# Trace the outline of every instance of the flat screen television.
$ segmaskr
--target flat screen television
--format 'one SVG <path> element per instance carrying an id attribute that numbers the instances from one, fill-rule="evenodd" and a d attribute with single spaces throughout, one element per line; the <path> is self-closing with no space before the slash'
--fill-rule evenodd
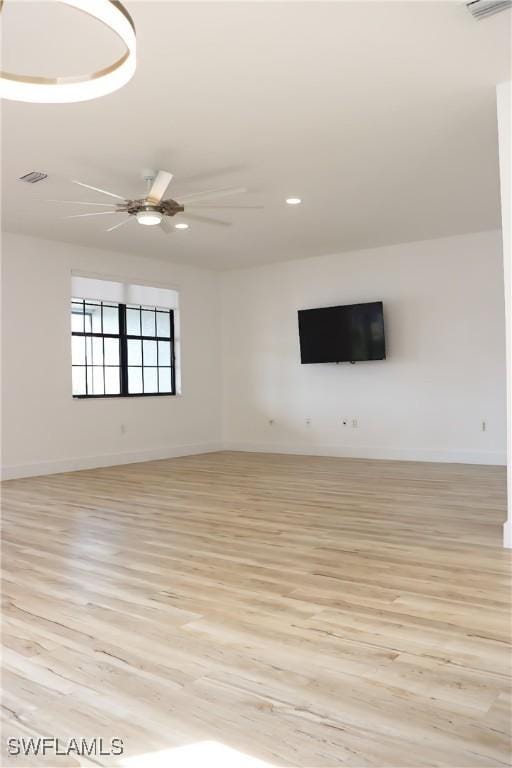
<path id="1" fill-rule="evenodd" d="M 349 305 L 300 310 L 298 316 L 301 359 L 301 364 L 351 362 L 386 359 L 383 308 L 381 301 Z"/>

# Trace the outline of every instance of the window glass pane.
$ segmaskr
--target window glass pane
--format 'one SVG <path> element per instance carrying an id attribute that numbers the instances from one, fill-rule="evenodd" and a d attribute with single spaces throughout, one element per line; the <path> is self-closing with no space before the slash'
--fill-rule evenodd
<path id="1" fill-rule="evenodd" d="M 159 392 L 171 392 L 171 368 L 159 368 L 158 370 L 159 388 Z"/>
<path id="2" fill-rule="evenodd" d="M 92 337 L 86 335 L 85 340 L 86 363 L 86 364 L 91 366 L 92 356 Z"/>
<path id="3" fill-rule="evenodd" d="M 144 367 L 144 393 L 153 393 L 158 392 L 158 387 L 157 368 L 148 367 Z"/>
<path id="4" fill-rule="evenodd" d="M 157 312 L 157 336 L 161 336 L 170 337 L 170 318 L 169 313 Z"/>
<path id="5" fill-rule="evenodd" d="M 144 340 L 143 345 L 143 356 L 144 366 L 157 366 L 157 341 L 152 341 Z"/>
<path id="6" fill-rule="evenodd" d="M 128 366 L 138 366 L 142 365 L 142 344 L 140 340 L 134 340 L 130 339 L 127 341 L 128 349 Z"/>
<path id="7" fill-rule="evenodd" d="M 82 336 L 72 336 L 72 365 L 85 365 L 85 338 Z"/>
<path id="8" fill-rule="evenodd" d="M 140 327 L 140 309 L 136 309 L 127 307 L 126 314 L 127 335 L 140 335 L 141 332 Z"/>
<path id="9" fill-rule="evenodd" d="M 88 395 L 104 395 L 104 383 L 103 368 L 99 366 L 95 366 L 93 367 L 87 367 L 87 377 Z"/>
<path id="10" fill-rule="evenodd" d="M 85 306 L 85 332 L 101 333 L 101 305 L 86 303 Z"/>
<path id="11" fill-rule="evenodd" d="M 103 339 L 94 337 L 90 340 L 91 342 L 91 353 L 90 358 L 88 355 L 88 365 L 103 365 Z"/>
<path id="12" fill-rule="evenodd" d="M 170 342 L 164 341 L 158 341 L 158 361 L 160 366 L 169 366 L 171 363 L 170 354 L 171 350 L 171 346 Z"/>
<path id="13" fill-rule="evenodd" d="M 85 378 L 85 367 L 72 367 L 72 389 L 73 395 L 86 395 Z"/>
<path id="14" fill-rule="evenodd" d="M 72 331 L 79 332 L 84 332 L 84 327 L 83 304 L 72 304 L 71 315 L 71 327 Z"/>
<path id="15" fill-rule="evenodd" d="M 105 365 L 112 366 L 119 366 L 119 339 L 104 338 Z"/>
<path id="16" fill-rule="evenodd" d="M 120 367 L 105 367 L 105 394 L 120 394 Z"/>
<path id="17" fill-rule="evenodd" d="M 128 390 L 130 394 L 142 393 L 142 369 L 140 368 L 128 367 Z"/>
<path id="18" fill-rule="evenodd" d="M 93 382 L 94 394 L 104 394 L 104 372 L 102 367 L 95 366 L 93 369 Z"/>
<path id="19" fill-rule="evenodd" d="M 103 334 L 119 334 L 119 312 L 117 306 L 110 306 L 103 304 Z"/>
<path id="20" fill-rule="evenodd" d="M 142 310 L 141 314 L 142 318 L 142 335 L 151 336 L 155 336 L 155 314 L 154 310 Z"/>

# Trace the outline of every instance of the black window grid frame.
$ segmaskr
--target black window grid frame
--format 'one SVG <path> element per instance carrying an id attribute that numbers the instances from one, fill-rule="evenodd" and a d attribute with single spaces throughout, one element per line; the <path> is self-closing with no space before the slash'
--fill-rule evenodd
<path id="1" fill-rule="evenodd" d="M 72 364 L 72 368 L 79 367 L 85 368 L 85 378 L 86 394 L 73 394 L 73 399 L 101 399 L 126 397 L 130 398 L 143 397 L 167 397 L 176 395 L 176 367 L 175 352 L 174 311 L 170 309 L 163 309 L 142 305 L 126 304 L 104 301 L 71 298 L 71 313 L 84 315 L 84 331 L 72 331 L 72 336 L 87 338 L 102 338 L 103 361 L 102 366 L 103 372 L 103 380 L 105 389 L 105 368 L 112 367 L 119 367 L 120 379 L 120 393 L 98 394 L 88 393 L 88 368 L 97 367 L 87 363 L 87 344 L 85 344 L 85 366 Z M 162 369 L 170 369 L 171 381 L 171 390 L 163 392 L 143 392 L 129 393 L 128 388 L 128 367 L 140 368 L 142 376 L 142 386 L 144 390 L 144 343 L 146 341 L 156 341 L 157 362 L 156 366 L 145 366 L 157 370 L 157 383 L 159 387 L 158 372 Z M 101 332 L 85 331 L 86 306 L 100 307 L 101 319 Z M 119 366 L 111 366 L 105 365 L 105 338 L 117 339 L 119 343 Z M 118 333 L 104 333 L 103 312 L 104 307 L 114 308 L 118 310 Z M 128 340 L 139 340 L 141 344 L 141 366 L 128 366 Z M 139 324 L 140 334 L 127 334 L 126 313 L 127 309 L 139 311 Z M 142 311 L 153 313 L 155 322 L 155 335 L 142 334 Z M 158 342 L 169 342 L 170 348 L 170 366 L 159 366 L 159 355 Z M 157 317 L 158 313 L 169 316 L 169 336 L 158 336 Z M 73 306 L 82 306 L 82 312 L 73 312 Z"/>

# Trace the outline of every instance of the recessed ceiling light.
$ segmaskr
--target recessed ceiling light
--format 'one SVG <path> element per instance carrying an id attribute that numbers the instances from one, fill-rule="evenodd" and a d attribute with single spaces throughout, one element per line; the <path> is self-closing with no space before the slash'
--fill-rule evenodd
<path id="1" fill-rule="evenodd" d="M 184 230 L 188 229 L 189 227 L 189 225 L 188 224 L 183 222 L 184 223 L 179 223 L 175 225 L 175 229 Z"/>
<path id="2" fill-rule="evenodd" d="M 286 203 L 289 205 L 296 205 L 301 204 L 302 201 L 301 198 L 295 197 L 291 197 L 286 199 Z"/>
<path id="3" fill-rule="evenodd" d="M 161 213 L 157 211 L 149 210 L 141 210 L 136 215 L 137 221 L 141 224 L 147 226 L 152 226 L 160 224 L 163 217 Z"/>
<path id="4" fill-rule="evenodd" d="M 64 103 L 85 101 L 109 94 L 124 86 L 134 75 L 136 64 L 136 35 L 134 23 L 130 15 L 119 0 L 58 0 L 63 4 L 84 12 L 91 16 L 114 32 L 126 47 L 123 55 L 110 66 L 99 69 L 95 72 L 81 76 L 48 78 L 37 75 L 16 74 L 4 71 L 0 71 L 0 98 L 35 103 Z M 4 3 L 0 2 L 0 13 Z"/>

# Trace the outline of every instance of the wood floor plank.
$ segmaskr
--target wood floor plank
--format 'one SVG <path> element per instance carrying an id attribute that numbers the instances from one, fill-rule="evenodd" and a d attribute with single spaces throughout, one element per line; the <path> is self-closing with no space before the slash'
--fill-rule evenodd
<path id="1" fill-rule="evenodd" d="M 6 753 L 7 737 L 123 738 L 126 759 L 166 750 L 169 767 L 185 747 L 212 741 L 238 751 L 242 768 L 244 755 L 258 758 L 273 768 L 329 768 L 339 766 L 474 768 L 511 765 L 510 557 L 501 547 L 501 527 L 505 514 L 505 470 L 499 467 L 376 461 L 221 452 L 212 454 L 4 482 L 2 489 L 2 650 L 2 767 L 13 768 L 23 764 Z M 120 757 L 27 757 L 26 766 L 121 765 Z"/>

